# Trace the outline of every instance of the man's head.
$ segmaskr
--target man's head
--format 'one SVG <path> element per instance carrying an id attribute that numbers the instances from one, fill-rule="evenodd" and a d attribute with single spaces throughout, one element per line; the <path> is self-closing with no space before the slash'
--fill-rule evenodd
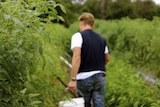
<path id="1" fill-rule="evenodd" d="M 82 29 L 86 27 L 86 26 L 90 26 L 92 29 L 94 25 L 94 16 L 90 13 L 86 12 L 82 14 L 78 19 L 80 23 L 80 29 Z"/>

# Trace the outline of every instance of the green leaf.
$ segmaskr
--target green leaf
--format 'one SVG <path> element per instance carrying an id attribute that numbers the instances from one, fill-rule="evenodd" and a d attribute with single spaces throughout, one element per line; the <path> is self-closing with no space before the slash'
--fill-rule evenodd
<path id="1" fill-rule="evenodd" d="M 9 18 L 10 20 L 11 16 L 7 14 L 4 14 L 4 18 L 8 20 Z"/>
<path id="2" fill-rule="evenodd" d="M 25 88 L 19 92 L 23 93 L 21 94 L 25 94 L 27 89 Z"/>
<path id="3" fill-rule="evenodd" d="M 29 93 L 29 97 L 36 97 L 40 95 L 41 94 L 35 94 L 31 93 L 30 95 Z"/>
<path id="4" fill-rule="evenodd" d="M 42 103 L 42 101 L 34 101 L 30 104 L 33 105 L 34 105 Z"/>
<path id="5" fill-rule="evenodd" d="M 23 39 L 19 39 L 17 40 L 18 44 L 18 45 L 22 45 Z"/>
<path id="6" fill-rule="evenodd" d="M 65 21 L 63 17 L 62 16 L 58 16 L 58 17 L 61 21 Z"/>
<path id="7" fill-rule="evenodd" d="M 0 28 L 0 33 L 7 33 L 5 30 L 1 29 Z"/>
<path id="8" fill-rule="evenodd" d="M 0 101 L 10 102 L 9 101 L 11 100 L 11 96 L 10 98 L 9 96 L 5 98 L 1 98 Z"/>
<path id="9" fill-rule="evenodd" d="M 64 13 L 67 13 L 65 8 L 62 4 L 58 4 L 58 5 Z"/>
<path id="10" fill-rule="evenodd" d="M 26 28 L 25 27 L 18 18 L 12 18 L 15 23 L 16 24 L 20 27 L 22 28 Z"/>

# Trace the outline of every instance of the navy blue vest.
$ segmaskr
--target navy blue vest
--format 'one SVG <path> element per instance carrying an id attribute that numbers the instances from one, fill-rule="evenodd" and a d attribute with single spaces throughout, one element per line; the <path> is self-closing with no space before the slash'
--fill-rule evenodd
<path id="1" fill-rule="evenodd" d="M 95 32 L 91 30 L 85 30 L 81 32 L 80 32 L 82 36 L 83 41 L 81 51 L 81 62 L 80 66 L 79 71 L 78 73 L 83 72 L 88 72 L 92 71 L 99 70 L 105 71 L 105 52 L 104 54 L 105 50 L 106 42 L 104 38 L 102 36 Z"/>

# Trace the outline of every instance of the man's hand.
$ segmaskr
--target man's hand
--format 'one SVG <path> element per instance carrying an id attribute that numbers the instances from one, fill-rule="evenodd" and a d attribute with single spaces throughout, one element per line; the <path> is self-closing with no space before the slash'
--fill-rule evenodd
<path id="1" fill-rule="evenodd" d="M 68 87 L 66 87 L 70 90 L 75 90 L 77 87 L 77 82 L 72 80 L 68 83 Z"/>

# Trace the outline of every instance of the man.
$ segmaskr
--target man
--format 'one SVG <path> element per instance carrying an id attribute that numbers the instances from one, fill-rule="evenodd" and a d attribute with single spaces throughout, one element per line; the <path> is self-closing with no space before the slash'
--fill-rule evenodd
<path id="1" fill-rule="evenodd" d="M 106 65 L 109 60 L 109 57 L 108 48 L 107 48 L 105 39 L 100 35 L 97 33 L 93 31 L 94 23 L 94 16 L 90 13 L 86 13 L 88 12 L 84 13 L 79 17 L 79 24 L 80 32 L 75 33 L 72 37 L 71 44 L 71 48 L 73 52 L 72 61 L 71 80 L 68 84 L 68 89 L 71 90 L 78 88 L 83 94 L 83 95 L 85 102 L 85 107 L 91 107 L 91 101 L 93 101 L 93 103 L 94 107 L 104 107 L 104 97 L 106 88 L 105 69 L 105 63 Z"/>

